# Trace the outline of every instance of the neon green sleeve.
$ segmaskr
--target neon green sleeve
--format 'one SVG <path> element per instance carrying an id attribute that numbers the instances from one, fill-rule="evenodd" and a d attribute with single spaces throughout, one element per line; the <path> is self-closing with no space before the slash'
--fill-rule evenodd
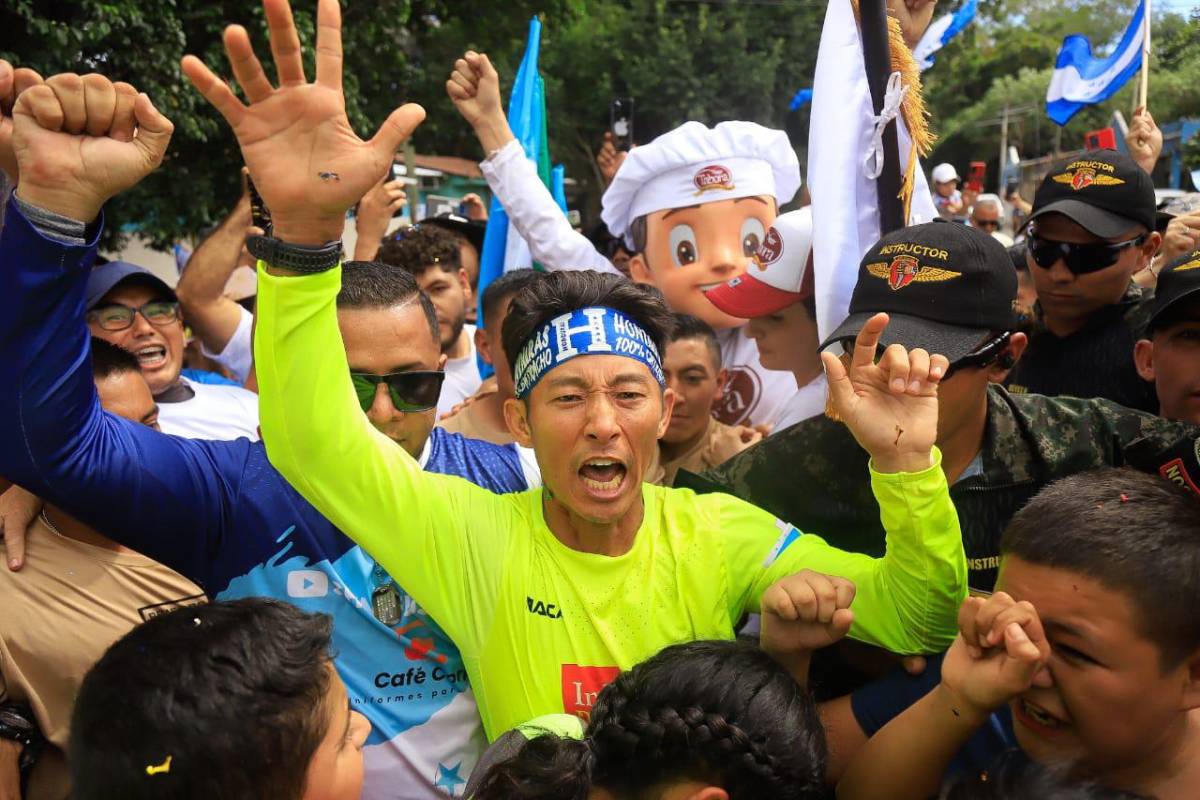
<path id="1" fill-rule="evenodd" d="M 493 494 L 462 479 L 423 472 L 415 459 L 371 425 L 356 399 L 337 322 L 335 302 L 340 286 L 341 268 L 314 275 L 280 278 L 267 273 L 260 261 L 254 350 L 259 387 L 260 424 L 269 460 L 291 484 L 329 520 L 371 554 L 404 589 L 437 620 L 466 655 L 475 654 L 491 620 L 512 517 L 519 512 L 513 500 Z"/>
<path id="2" fill-rule="evenodd" d="M 779 578 L 807 569 L 849 579 L 855 583 L 856 595 L 852 607 L 856 617 L 849 636 L 903 654 L 940 652 L 948 647 L 956 634 L 958 609 L 967 595 L 966 562 L 956 510 L 950 499 L 939 452 L 934 449 L 935 463 L 923 472 L 882 474 L 871 470 L 872 485 L 886 532 L 887 553 L 879 559 L 834 548 L 817 535 L 807 534 L 742 501 L 734 500 L 723 514 L 721 524 L 732 591 L 733 619 L 743 610 L 757 611 L 761 594 Z M 761 530 L 769 526 L 777 535 L 772 548 L 763 553 Z"/>

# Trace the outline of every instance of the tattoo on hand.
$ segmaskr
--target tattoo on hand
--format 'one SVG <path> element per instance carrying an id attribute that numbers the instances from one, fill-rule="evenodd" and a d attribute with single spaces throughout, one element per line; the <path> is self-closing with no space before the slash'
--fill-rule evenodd
<path id="1" fill-rule="evenodd" d="M 897 446 L 904 431 L 898 423 L 895 427 L 896 437 L 893 443 L 895 447 Z"/>

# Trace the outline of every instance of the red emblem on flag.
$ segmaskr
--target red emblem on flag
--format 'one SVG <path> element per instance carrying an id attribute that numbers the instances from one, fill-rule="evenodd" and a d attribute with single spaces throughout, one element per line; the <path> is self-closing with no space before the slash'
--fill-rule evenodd
<path id="1" fill-rule="evenodd" d="M 719 165 L 710 165 L 702 168 L 695 173 L 693 180 L 699 194 L 714 190 L 731 190 L 735 189 L 731 173 L 726 167 Z"/>
<path id="2" fill-rule="evenodd" d="M 586 722 L 590 719 L 590 715 L 601 689 L 616 678 L 620 672 L 618 667 L 581 666 L 573 664 L 563 664 L 561 673 L 563 708 L 565 713 L 576 715 Z"/>

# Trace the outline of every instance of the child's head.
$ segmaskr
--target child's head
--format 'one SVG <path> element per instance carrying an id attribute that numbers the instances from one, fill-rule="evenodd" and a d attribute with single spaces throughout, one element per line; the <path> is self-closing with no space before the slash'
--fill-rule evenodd
<path id="1" fill-rule="evenodd" d="M 1004 755 L 983 774 L 965 776 L 946 788 L 940 800 L 1147 800 L 1141 796 L 1105 787 L 1089 780 L 1074 778 L 1066 768 L 1052 768 L 1029 760 L 1019 753 L 1013 752 Z"/>
<path id="2" fill-rule="evenodd" d="M 661 441 L 670 444 L 680 444 L 694 440 L 706 430 L 712 415 L 712 408 L 721 399 L 727 374 L 722 367 L 721 350 L 714 331 L 708 324 L 695 317 L 678 313 L 673 315 L 674 326 L 669 336 L 663 359 L 663 368 L 668 387 L 675 393 L 676 399 L 669 426 Z"/>
<path id="3" fill-rule="evenodd" d="M 738 641 L 703 641 L 671 646 L 616 679 L 601 691 L 582 741 L 546 735 L 528 741 L 515 758 L 495 765 L 484 779 L 476 800 L 495 798 L 622 800 L 747 800 L 761 798 L 797 800 L 822 796 L 826 751 L 824 733 L 812 699 L 790 674 L 754 644 Z"/>
<path id="4" fill-rule="evenodd" d="M 180 800 L 210 800 L 217 797 L 292 800 L 357 800 L 362 787 L 362 748 L 371 726 L 363 716 L 349 709 L 346 690 L 330 659 L 331 618 L 324 614 L 306 614 L 290 604 L 267 599 L 246 599 L 177 609 L 150 619 L 114 643 L 84 678 L 74 710 L 69 751 L 74 798 L 78 800 L 129 800 L 170 797 Z"/>
<path id="5" fill-rule="evenodd" d="M 932 178 L 935 191 L 938 195 L 944 198 L 951 198 L 957 190 L 960 178 L 954 166 L 948 163 L 943 163 L 938 165 L 933 169 Z"/>
<path id="6" fill-rule="evenodd" d="M 1035 606 L 1052 651 L 1047 666 L 1054 685 L 1044 688 L 1035 685 L 1011 702 L 1017 738 L 1024 752 L 1042 763 L 1077 762 L 1101 775 L 1120 774 L 1146 767 L 1177 743 L 1189 712 L 1200 705 L 1200 504 L 1192 495 L 1161 478 L 1127 469 L 1108 468 L 1074 475 L 1047 486 L 1012 518 L 1001 543 L 1003 559 L 996 588 Z"/>
<path id="7" fill-rule="evenodd" d="M 1161 270 L 1144 337 L 1135 344 L 1134 358 L 1141 378 L 1154 383 L 1160 406 L 1160 414 L 1165 417 L 1200 424 L 1200 248 L 1185 254 Z"/>

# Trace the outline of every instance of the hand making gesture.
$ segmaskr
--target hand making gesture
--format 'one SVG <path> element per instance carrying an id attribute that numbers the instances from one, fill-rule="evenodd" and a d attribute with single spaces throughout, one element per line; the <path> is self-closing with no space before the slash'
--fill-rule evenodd
<path id="1" fill-rule="evenodd" d="M 232 127 L 253 180 L 273 218 L 273 236 L 292 244 L 313 245 L 341 239 L 345 212 L 381 179 L 396 151 L 424 118 L 424 109 L 411 103 L 394 110 L 373 138 L 365 142 L 355 134 L 346 115 L 342 82 L 343 60 L 340 10 L 337 0 L 318 0 L 315 82 L 307 82 L 299 39 L 288 0 L 263 0 L 271 46 L 280 85 L 272 86 L 253 50 L 246 29 L 234 24 L 224 30 L 225 51 L 248 105 L 235 96 L 231 88 L 193 55 L 184 56 L 181 66 L 187 77 Z"/>
<path id="2" fill-rule="evenodd" d="M 848 371 L 837 357 L 827 352 L 821 355 L 828 378 L 830 393 L 837 411 L 859 443 L 871 456 L 874 468 L 881 472 L 917 472 L 931 466 L 931 451 L 936 440 L 938 415 L 937 386 L 949 366 L 947 359 L 940 355 L 931 355 L 921 349 L 906 350 L 900 345 L 889 345 L 876 364 L 875 355 L 880 338 L 888 323 L 888 315 L 880 313 L 868 320 L 857 335 L 851 363 Z"/>

